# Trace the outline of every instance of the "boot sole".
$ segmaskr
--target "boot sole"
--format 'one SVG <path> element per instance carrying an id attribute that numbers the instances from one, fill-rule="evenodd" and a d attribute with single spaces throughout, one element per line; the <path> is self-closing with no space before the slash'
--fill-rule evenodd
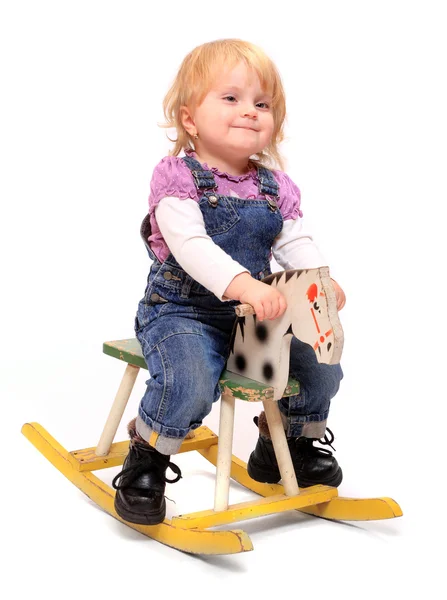
<path id="1" fill-rule="evenodd" d="M 158 525 L 164 521 L 166 512 L 166 508 L 165 499 L 164 499 L 159 511 L 155 511 L 150 513 L 138 513 L 127 510 L 121 503 L 118 495 L 116 495 L 114 505 L 115 510 L 120 517 L 126 521 L 142 525 Z"/>
<path id="2" fill-rule="evenodd" d="M 281 478 L 279 470 L 275 469 L 270 469 L 260 465 L 253 459 L 253 455 L 251 455 L 247 465 L 247 471 L 250 477 L 256 481 L 262 483 L 276 484 L 280 482 Z M 343 478 L 343 474 L 341 468 L 339 467 L 335 474 L 330 477 L 323 480 L 313 481 L 297 476 L 297 479 L 299 487 L 309 487 L 315 485 L 326 485 L 334 487 L 338 487 L 341 483 Z"/>
<path id="3" fill-rule="evenodd" d="M 247 471 L 250 477 L 256 481 L 263 483 L 275 484 L 279 482 L 281 478 L 279 470 L 266 468 L 257 464 L 251 455 L 247 464 Z"/>

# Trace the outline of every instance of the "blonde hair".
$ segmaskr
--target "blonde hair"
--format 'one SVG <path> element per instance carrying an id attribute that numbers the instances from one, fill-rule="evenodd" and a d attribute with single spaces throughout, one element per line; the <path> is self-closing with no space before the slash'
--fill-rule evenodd
<path id="1" fill-rule="evenodd" d="M 283 160 L 279 151 L 278 146 L 284 138 L 283 130 L 286 113 L 285 95 L 280 76 L 273 62 L 260 48 L 248 42 L 236 39 L 223 39 L 206 43 L 197 47 L 186 56 L 181 65 L 174 81 L 163 102 L 163 109 L 166 122 L 160 126 L 167 128 L 175 128 L 177 132 L 177 140 L 172 140 L 175 144 L 170 154 L 176 156 L 183 150 L 194 149 L 192 139 L 183 126 L 180 115 L 180 107 L 185 106 L 192 108 L 199 106 L 210 89 L 219 68 L 232 68 L 242 61 L 258 75 L 262 88 L 272 96 L 272 110 L 274 121 L 274 127 L 270 145 L 256 155 L 258 159 L 250 161 L 255 165 L 274 166 L 278 165 L 283 171 Z"/>

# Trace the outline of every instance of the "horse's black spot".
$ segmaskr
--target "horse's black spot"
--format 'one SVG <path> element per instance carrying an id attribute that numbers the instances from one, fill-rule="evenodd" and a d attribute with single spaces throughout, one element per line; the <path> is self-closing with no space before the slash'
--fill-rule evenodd
<path id="1" fill-rule="evenodd" d="M 268 331 L 265 325 L 261 323 L 256 326 L 256 328 L 255 332 L 256 336 L 260 342 L 265 342 L 267 339 L 268 335 Z"/>
<path id="2" fill-rule="evenodd" d="M 332 346 L 332 344 L 330 341 L 327 346 L 327 351 L 329 352 Z"/>
<path id="3" fill-rule="evenodd" d="M 237 368 L 241 371 L 245 370 L 246 366 L 246 360 L 244 356 L 240 354 L 238 354 L 235 359 L 236 364 Z"/>
<path id="4" fill-rule="evenodd" d="M 318 350 L 320 357 L 321 355 L 321 348 L 322 347 L 318 346 Z"/>
<path id="5" fill-rule="evenodd" d="M 268 380 L 272 379 L 273 375 L 273 368 L 271 364 L 269 363 L 265 363 L 263 367 L 263 373 L 264 377 Z"/>

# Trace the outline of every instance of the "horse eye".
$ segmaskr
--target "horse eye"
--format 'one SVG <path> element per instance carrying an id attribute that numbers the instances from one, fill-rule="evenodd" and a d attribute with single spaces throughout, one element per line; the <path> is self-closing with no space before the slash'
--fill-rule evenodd
<path id="1" fill-rule="evenodd" d="M 316 310 L 320 310 L 320 308 L 317 302 L 314 302 L 314 309 Z"/>

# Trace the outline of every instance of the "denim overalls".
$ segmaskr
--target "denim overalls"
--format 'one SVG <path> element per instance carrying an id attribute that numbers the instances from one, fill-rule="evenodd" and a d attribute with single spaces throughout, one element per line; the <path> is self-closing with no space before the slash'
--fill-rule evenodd
<path id="1" fill-rule="evenodd" d="M 139 303 L 135 324 L 136 335 L 141 345 L 151 378 L 147 382 L 147 389 L 140 403 L 137 424 L 138 433 L 162 454 L 175 454 L 189 430 L 199 427 L 221 393 L 219 379 L 228 358 L 232 331 L 236 319 L 234 309 L 238 301 L 221 301 L 212 293 L 186 273 L 171 254 L 161 264 L 151 250 L 147 241 L 150 231 L 148 215 L 142 223 L 141 233 L 152 262 L 144 297 Z M 189 168 L 200 196 L 199 206 L 202 213 L 207 233 L 218 246 L 250 271 L 251 275 L 259 280 L 270 273 L 271 246 L 282 229 L 283 219 L 275 200 L 278 196 L 278 185 L 271 172 L 264 168 L 258 168 L 259 199 L 254 200 L 219 195 L 212 171 L 204 170 L 201 164 L 190 156 L 182 158 Z M 293 337 L 291 345 L 290 373 L 302 384 L 300 394 L 278 401 L 288 436 L 323 437 L 331 398 L 337 393 L 342 375 L 340 366 L 319 364 L 312 348 Z"/>

